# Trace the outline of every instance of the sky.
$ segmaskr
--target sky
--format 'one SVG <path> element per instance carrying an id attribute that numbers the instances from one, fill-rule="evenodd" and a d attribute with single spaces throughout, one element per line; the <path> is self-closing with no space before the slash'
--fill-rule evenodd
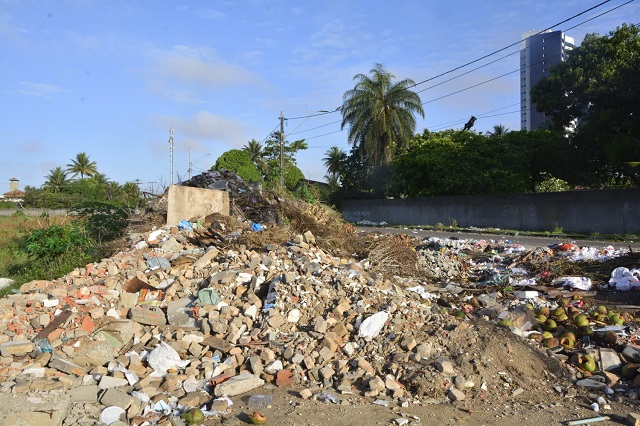
<path id="1" fill-rule="evenodd" d="M 206 1 L 127 0 L 0 0 L 0 193 L 9 191 L 9 178 L 19 179 L 20 188 L 41 186 L 52 169 L 65 167 L 81 152 L 85 152 L 107 178 L 120 183 L 139 181 L 142 189 L 157 191 L 171 182 L 169 133 L 173 129 L 173 182 L 188 179 L 190 159 L 194 176 L 209 168 L 223 152 L 244 147 L 250 140 L 265 141 L 279 126 L 282 112 L 287 140 L 305 139 L 310 148 L 297 154 L 297 165 L 308 179 L 323 180 L 326 170 L 322 160 L 330 146 L 337 146 L 348 152 L 347 128 L 341 130 L 340 110 L 344 93 L 354 87 L 356 74 L 366 74 L 379 62 L 399 80 L 412 79 L 424 105 L 425 117 L 417 117 L 416 132 L 461 129 L 471 115 L 478 117 L 473 130 L 487 132 L 500 123 L 512 130 L 520 130 L 518 45 L 453 72 L 447 72 L 520 41 L 524 32 L 546 29 L 604 1 L 600 0 L 402 0 L 395 2 L 379 0 L 228 0 Z M 552 29 L 566 31 L 579 45 L 587 33 L 607 34 L 623 23 L 638 23 L 640 16 L 640 1 L 611 0 L 593 10 Z"/>

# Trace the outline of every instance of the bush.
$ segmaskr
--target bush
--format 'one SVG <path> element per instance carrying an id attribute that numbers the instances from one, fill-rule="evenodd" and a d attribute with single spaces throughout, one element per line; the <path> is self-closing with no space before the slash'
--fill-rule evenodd
<path id="1" fill-rule="evenodd" d="M 90 237 L 94 239 L 99 243 L 112 241 L 121 236 L 128 225 L 129 210 L 125 207 L 114 203 L 109 203 L 93 201 L 82 204 L 76 211 L 85 221 L 85 227 Z"/>
<path id="2" fill-rule="evenodd" d="M 30 232 L 20 243 L 21 251 L 25 253 L 31 258 L 39 260 L 49 260 L 54 259 L 71 252 L 82 253 L 91 246 L 92 242 L 85 229 L 75 223 L 67 225 L 56 225 Z"/>
<path id="3" fill-rule="evenodd" d="M 257 182 L 261 180 L 261 174 L 257 167 L 252 161 L 249 154 L 246 151 L 234 149 L 224 153 L 217 159 L 215 165 L 211 168 L 214 170 L 223 170 L 234 171 L 243 179 L 248 182 Z"/>
<path id="4" fill-rule="evenodd" d="M 553 177 L 553 176 L 547 173 L 541 173 L 542 181 L 535 185 L 535 192 L 558 192 L 571 190 L 571 186 L 565 181 L 561 179 Z"/>

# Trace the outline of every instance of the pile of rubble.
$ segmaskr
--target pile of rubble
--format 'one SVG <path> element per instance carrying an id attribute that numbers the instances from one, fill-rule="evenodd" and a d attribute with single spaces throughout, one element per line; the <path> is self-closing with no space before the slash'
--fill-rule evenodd
<path id="1" fill-rule="evenodd" d="M 208 416 L 229 416 L 240 396 L 270 386 L 294 388 L 302 401 L 311 398 L 346 404 L 364 399 L 379 405 L 449 403 L 471 407 L 499 398 L 572 397 L 597 389 L 609 398 L 638 399 L 637 387 L 619 372 L 625 361 L 640 361 L 631 340 L 637 331 L 626 325 L 616 330 L 616 340 L 604 344 L 612 351 L 599 351 L 593 340 L 584 339 L 570 349 L 560 346 L 541 351 L 538 342 L 518 337 L 538 334 L 539 324 L 534 314 L 541 308 L 557 309 L 565 298 L 544 297 L 552 276 L 539 270 L 522 272 L 544 256 L 558 256 L 552 251 L 526 252 L 522 247 L 504 242 L 432 239 L 419 242 L 405 236 L 377 237 L 348 234 L 349 239 L 364 239 L 368 257 L 337 256 L 319 244 L 320 236 L 308 230 L 284 241 L 257 243 L 262 232 L 251 231 L 251 221 L 230 226 L 230 220 L 212 216 L 188 227 L 174 225 L 130 234 L 128 248 L 101 262 L 88 265 L 54 281 L 32 281 L 22 286 L 19 293 L 0 300 L 0 403 L 5 404 L 0 417 L 1 424 L 86 425 L 97 423 L 143 425 L 178 423 L 179 415 L 198 407 Z M 606 362 L 600 375 L 578 368 L 566 351 L 590 353 Z M 583 301 L 582 293 L 569 289 L 573 299 Z M 510 287 L 521 283 L 520 295 Z"/>

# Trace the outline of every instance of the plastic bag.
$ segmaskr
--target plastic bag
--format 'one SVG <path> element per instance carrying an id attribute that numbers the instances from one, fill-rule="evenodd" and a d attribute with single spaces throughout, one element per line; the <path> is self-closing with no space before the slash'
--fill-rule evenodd
<path id="1" fill-rule="evenodd" d="M 638 278 L 640 275 L 640 270 L 636 269 L 630 270 L 625 267 L 618 267 L 612 271 L 610 280 L 609 281 L 609 286 L 614 288 L 620 291 L 628 291 L 634 288 L 640 287 L 640 281 Z"/>
<path id="2" fill-rule="evenodd" d="M 190 360 L 182 360 L 177 352 L 171 346 L 164 342 L 160 342 L 158 346 L 150 352 L 147 358 L 148 365 L 154 370 L 154 373 L 163 375 L 166 374 L 169 369 L 185 368 L 190 362 Z"/>
<path id="3" fill-rule="evenodd" d="M 373 338 L 377 337 L 384 326 L 390 315 L 386 312 L 382 311 L 371 316 L 364 320 L 360 326 L 358 334 L 361 337 L 369 337 Z"/>
<path id="4" fill-rule="evenodd" d="M 587 291 L 591 289 L 592 284 L 590 278 L 584 277 L 561 277 L 553 284 L 560 285 L 564 287 L 569 287 L 581 290 Z"/>

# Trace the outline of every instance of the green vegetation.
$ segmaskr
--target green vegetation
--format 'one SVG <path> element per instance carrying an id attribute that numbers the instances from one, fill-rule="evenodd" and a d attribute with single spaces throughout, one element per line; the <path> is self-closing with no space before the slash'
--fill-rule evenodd
<path id="1" fill-rule="evenodd" d="M 59 166 L 51 170 L 41 188 L 26 187 L 24 201 L 17 207 L 32 208 L 67 208 L 71 213 L 67 216 L 50 217 L 46 214 L 41 217 L 30 218 L 21 213 L 8 217 L 0 217 L 0 277 L 13 279 L 17 286 L 35 279 L 56 279 L 85 264 L 99 260 L 113 252 L 113 243 L 121 236 L 127 225 L 131 210 L 144 204 L 137 184 L 133 182 L 119 183 L 110 181 L 105 175 L 98 172 L 96 163 L 91 161 L 85 153 L 79 153 L 66 170 Z M 74 176 L 79 175 L 81 179 L 68 179 L 69 173 Z M 16 209 L 16 203 L 2 203 Z M 0 294 L 5 294 L 13 289 L 0 290 Z"/>
<path id="2" fill-rule="evenodd" d="M 565 191 L 573 188 L 592 189 L 637 186 L 640 180 L 640 92 L 640 29 L 637 25 L 623 25 L 605 36 L 588 34 L 580 47 L 568 52 L 566 61 L 551 69 L 550 76 L 532 89 L 532 99 L 549 118 L 547 130 L 525 131 L 511 131 L 502 124 L 494 125 L 492 130 L 484 134 L 473 131 L 447 130 L 435 133 L 425 129 L 422 134 L 414 134 L 415 114 L 424 115 L 418 95 L 410 90 L 413 82 L 405 79 L 395 84 L 394 77 L 377 63 L 368 75 L 357 74 L 355 87 L 343 95 L 342 126 L 349 129 L 348 140 L 353 146 L 348 156 L 335 146 L 325 153 L 324 163 L 327 168 L 325 179 L 332 191 L 326 199 L 338 200 L 342 194 L 364 192 L 387 197 L 406 197 Z"/>
<path id="3" fill-rule="evenodd" d="M 578 122 L 575 131 L 567 134 L 566 153 L 563 157 L 570 182 L 578 180 L 580 185 L 600 187 L 637 185 L 640 181 L 640 119 L 640 72 L 640 27 L 623 25 L 606 36 L 587 34 L 580 47 L 569 52 L 565 61 L 550 70 L 550 75 L 532 89 L 532 99 L 540 110 L 550 117 L 549 128 L 561 133 Z"/>
<path id="4" fill-rule="evenodd" d="M 419 95 L 409 89 L 415 85 L 414 80 L 406 79 L 396 82 L 392 80 L 396 77 L 386 70 L 382 64 L 376 64 L 370 71 L 371 77 L 363 74 L 357 74 L 354 78 L 357 82 L 354 88 L 346 92 L 343 96 L 344 101 L 341 108 L 342 114 L 342 128 L 349 127 L 348 140 L 353 146 L 353 150 L 366 159 L 373 166 L 385 165 L 390 163 L 395 152 L 399 149 L 412 137 L 415 130 L 416 122 L 414 114 L 419 114 L 424 117 L 424 113 Z"/>
<path id="5" fill-rule="evenodd" d="M 248 182 L 258 182 L 261 178 L 260 172 L 252 160 L 250 155 L 247 151 L 234 149 L 234 150 L 227 151 L 220 156 L 212 167 L 212 170 L 223 170 L 234 171 L 243 179 Z"/>

